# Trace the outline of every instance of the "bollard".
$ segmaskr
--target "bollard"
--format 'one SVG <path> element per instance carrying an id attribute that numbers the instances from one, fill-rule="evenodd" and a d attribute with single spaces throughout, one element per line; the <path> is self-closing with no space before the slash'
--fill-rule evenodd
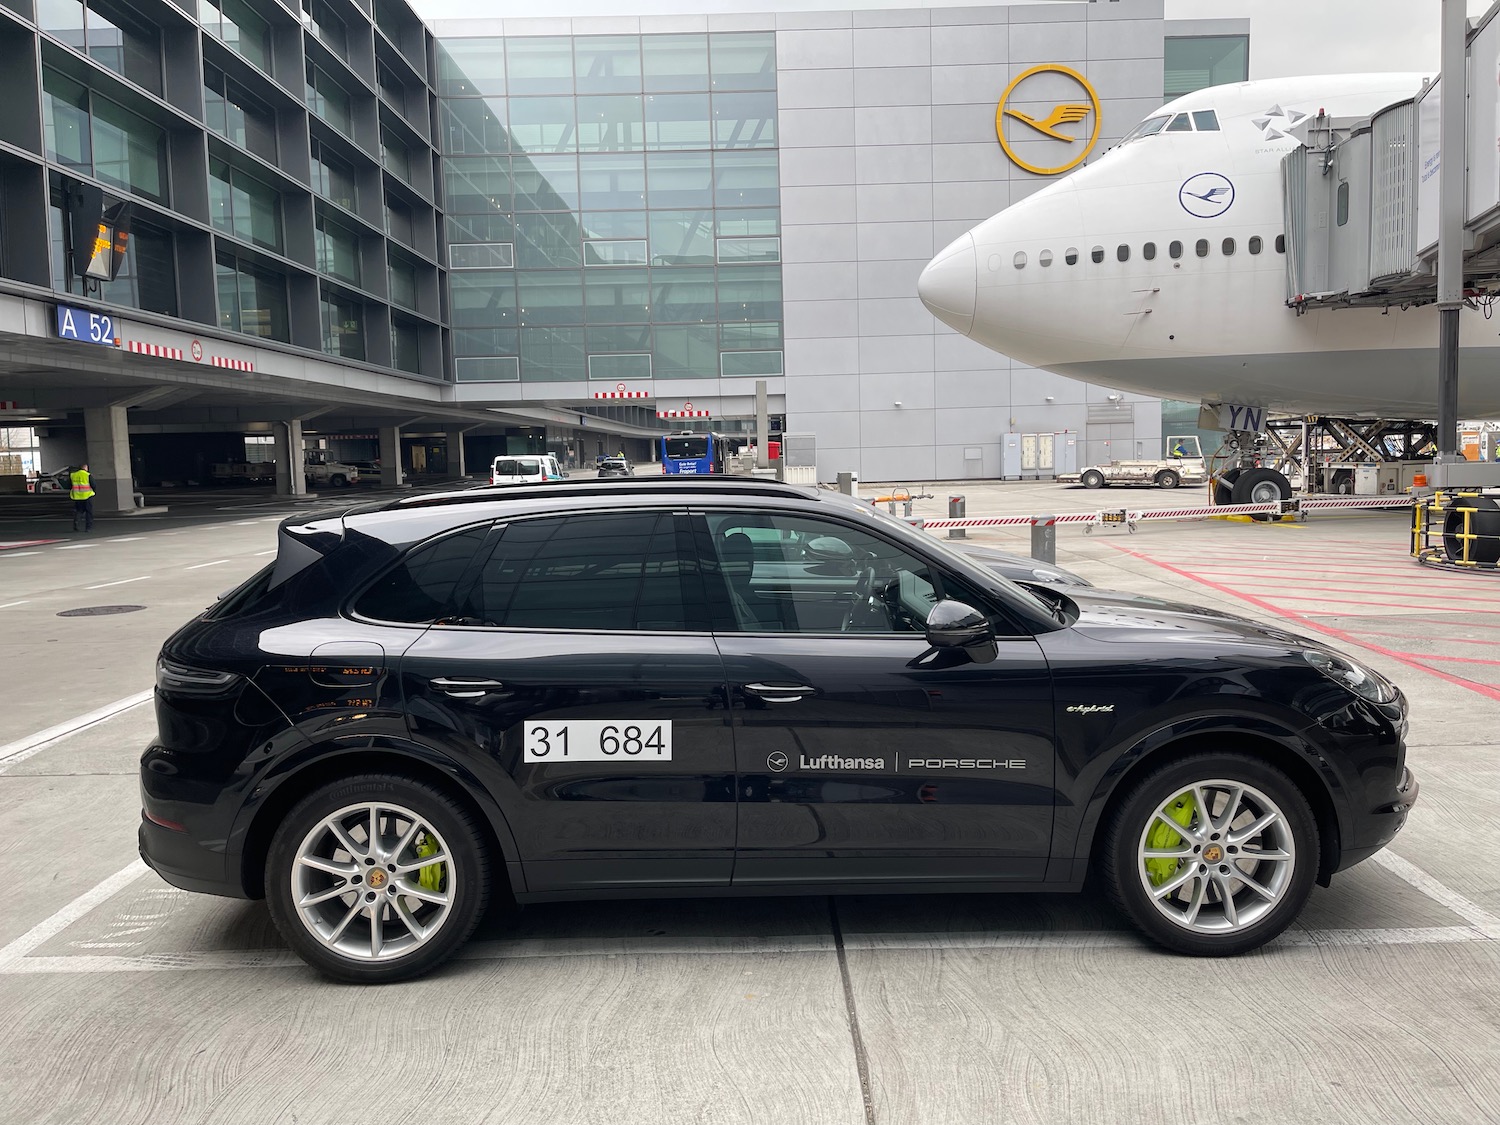
<path id="1" fill-rule="evenodd" d="M 966 497 L 962 495 L 949 495 L 948 500 L 948 518 L 953 519 L 966 518 Z M 948 532 L 948 539 L 967 539 L 967 528 L 950 528 Z"/>
<path id="2" fill-rule="evenodd" d="M 1056 521 L 1054 515 L 1038 515 L 1031 519 L 1031 557 L 1036 560 L 1052 564 L 1056 563 Z"/>

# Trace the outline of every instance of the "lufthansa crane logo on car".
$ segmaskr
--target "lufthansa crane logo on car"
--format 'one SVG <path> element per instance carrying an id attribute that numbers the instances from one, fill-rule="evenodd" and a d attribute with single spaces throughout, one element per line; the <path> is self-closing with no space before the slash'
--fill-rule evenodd
<path id="1" fill-rule="evenodd" d="M 783 772 L 787 769 L 789 762 L 787 755 L 782 752 L 772 752 L 767 759 L 767 766 L 771 771 L 779 773 Z"/>
<path id="2" fill-rule="evenodd" d="M 1183 183 L 1179 190 L 1179 200 L 1185 211 L 1198 218 L 1215 218 L 1230 210 L 1235 198 L 1235 187 L 1225 175 L 1214 172 L 1202 172 L 1191 177 Z"/>
<path id="3" fill-rule="evenodd" d="M 1057 175 L 1069 171 L 1083 162 L 1099 139 L 1101 126 L 1101 110 L 1098 94 L 1082 74 L 1064 65 L 1048 63 L 1029 68 L 1014 78 L 1005 89 L 996 110 L 996 131 L 999 142 L 1009 159 L 1024 170 L 1043 176 Z M 1022 158 L 1014 147 L 1021 141 L 1043 140 L 1050 141 L 1042 151 L 1056 152 L 1060 162 L 1045 164 Z M 1028 109 L 1014 108 L 1016 104 L 1026 104 Z"/>

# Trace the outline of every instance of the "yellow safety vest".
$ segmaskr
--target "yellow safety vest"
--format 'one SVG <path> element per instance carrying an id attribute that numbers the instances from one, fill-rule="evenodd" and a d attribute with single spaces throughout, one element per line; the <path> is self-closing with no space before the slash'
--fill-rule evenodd
<path id="1" fill-rule="evenodd" d="M 75 501 L 87 500 L 95 495 L 90 483 L 90 474 L 85 470 L 80 469 L 70 474 L 70 498 Z"/>

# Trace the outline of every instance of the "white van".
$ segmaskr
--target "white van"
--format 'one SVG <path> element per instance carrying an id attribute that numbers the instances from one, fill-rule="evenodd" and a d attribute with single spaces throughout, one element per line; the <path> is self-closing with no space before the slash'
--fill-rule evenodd
<path id="1" fill-rule="evenodd" d="M 489 484 L 494 485 L 504 485 L 543 482 L 562 479 L 563 475 L 554 454 L 536 455 L 503 455 L 493 459 Z"/>

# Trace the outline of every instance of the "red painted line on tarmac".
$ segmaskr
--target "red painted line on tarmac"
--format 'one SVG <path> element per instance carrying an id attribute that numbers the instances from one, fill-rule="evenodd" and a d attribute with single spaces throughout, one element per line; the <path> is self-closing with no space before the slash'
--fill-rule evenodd
<path id="1" fill-rule="evenodd" d="M 1283 600 L 1311 602 L 1321 605 L 1342 605 L 1375 606 L 1391 610 L 1411 609 L 1418 610 L 1430 610 L 1437 607 L 1425 604 L 1405 606 L 1391 601 L 1373 601 L 1335 598 L 1319 595 L 1304 596 L 1292 594 L 1274 594 Z M 1478 610 L 1467 607 L 1457 611 L 1465 615 L 1475 614 L 1496 615 L 1500 611 L 1488 610 Z"/>
<path id="2" fill-rule="evenodd" d="M 1478 600 L 1492 601 L 1500 607 L 1500 584 L 1490 594 L 1483 586 L 1446 576 L 1431 576 L 1433 572 L 1425 572 L 1415 569 L 1405 572 L 1373 568 L 1351 569 L 1347 571 L 1323 566 L 1310 574 L 1307 568 L 1280 570 L 1271 569 L 1225 568 L 1212 566 L 1213 573 L 1252 579 L 1293 580 L 1339 578 L 1351 580 L 1368 577 L 1372 582 L 1388 584 L 1404 584 L 1403 579 L 1414 578 L 1410 585 L 1413 589 L 1442 590 L 1449 589 L 1476 592 L 1486 595 Z M 1197 560 L 1184 560 L 1184 564 L 1201 565 Z"/>
<path id="3" fill-rule="evenodd" d="M 1394 599 L 1391 604 L 1409 604 L 1414 608 L 1430 608 L 1423 603 L 1433 601 L 1445 603 L 1472 603 L 1495 606 L 1493 610 L 1479 610 L 1474 612 L 1500 612 L 1500 602 L 1486 598 L 1470 598 L 1439 592 L 1427 593 L 1405 590 L 1393 590 L 1375 587 L 1361 587 L 1354 589 L 1339 586 L 1299 584 L 1296 589 L 1308 591 L 1342 591 Z M 1278 590 L 1266 590 L 1265 593 L 1281 597 L 1289 597 L 1310 600 L 1289 592 L 1283 593 Z M 1404 599 L 1421 599 L 1417 602 L 1407 603 Z M 1254 586 L 1255 582 L 1244 584 Z"/>
<path id="4" fill-rule="evenodd" d="M 1405 639 L 1410 635 L 1405 633 L 1397 633 L 1360 627 L 1349 631 L 1364 636 L 1378 636 Z M 1497 647 L 1497 641 L 1469 638 L 1450 638 L 1444 638 L 1444 643 L 1453 643 L 1479 645 L 1491 648 Z M 1410 620 L 1410 618 L 1403 616 L 1400 620 Z M 1500 629 L 1500 625 L 1490 627 Z M 1454 624 L 1458 622 L 1447 622 L 1446 624 Z"/>
<path id="5" fill-rule="evenodd" d="M 33 540 L 13 541 L 0 542 L 0 550 L 6 550 L 19 549 L 43 545 L 59 542 L 62 540 L 56 539 L 37 539 Z"/>
<path id="6" fill-rule="evenodd" d="M 1418 659 L 1473 664 L 1500 666 L 1500 659 L 1494 659 L 1426 654 L 1411 653 L 1410 655 Z"/>
<path id="7" fill-rule="evenodd" d="M 1422 663 L 1413 655 L 1360 640 L 1352 633 L 1316 622 L 1296 612 L 1275 605 L 1265 600 L 1204 578 L 1137 551 L 1111 544 L 1124 553 L 1150 563 L 1231 597 L 1238 598 L 1274 614 L 1288 619 L 1303 627 L 1389 657 L 1417 670 L 1421 670 L 1442 680 L 1500 702 L 1500 688 L 1477 683 L 1445 672 Z M 1385 603 L 1354 603 L 1379 605 Z"/>

